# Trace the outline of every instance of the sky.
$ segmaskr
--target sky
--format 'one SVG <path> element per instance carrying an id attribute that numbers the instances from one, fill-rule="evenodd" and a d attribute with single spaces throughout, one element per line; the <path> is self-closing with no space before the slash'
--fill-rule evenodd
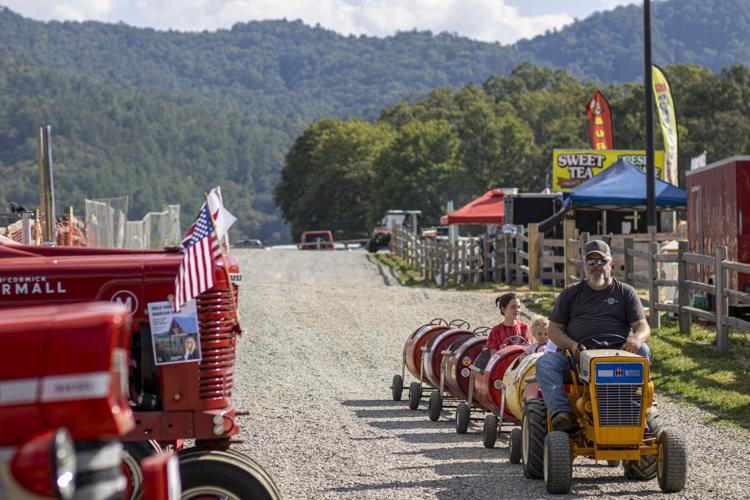
<path id="1" fill-rule="evenodd" d="M 342 34 L 366 35 L 382 37 L 414 29 L 453 33 L 482 41 L 509 44 L 524 38 L 530 38 L 555 28 L 560 28 L 597 11 L 608 10 L 620 5 L 635 4 L 642 5 L 643 1 L 621 0 L 0 0 L 0 4 L 26 17 L 38 20 L 65 20 L 78 21 L 93 20 L 112 23 L 123 22 L 129 25 L 163 30 L 196 31 L 226 29 L 238 22 L 279 19 L 295 20 L 300 19 L 307 25 L 318 25 Z"/>

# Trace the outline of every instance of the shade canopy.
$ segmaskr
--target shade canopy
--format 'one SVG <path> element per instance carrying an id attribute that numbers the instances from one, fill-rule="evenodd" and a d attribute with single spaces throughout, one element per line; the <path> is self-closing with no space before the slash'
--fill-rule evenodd
<path id="1" fill-rule="evenodd" d="M 565 193 L 563 197 L 571 199 L 574 207 L 586 207 L 611 210 L 624 209 L 645 209 L 647 204 L 646 187 L 646 175 L 638 168 L 623 160 L 619 160 L 601 173 Z M 655 179 L 655 205 L 660 208 L 684 208 L 686 204 L 686 191 L 680 188 L 659 179 Z"/>
<path id="2" fill-rule="evenodd" d="M 473 201 L 455 211 L 450 214 L 441 217 L 440 223 L 444 225 L 454 225 L 458 224 L 471 225 L 502 225 L 504 222 L 504 192 L 500 189 L 492 189 Z"/>

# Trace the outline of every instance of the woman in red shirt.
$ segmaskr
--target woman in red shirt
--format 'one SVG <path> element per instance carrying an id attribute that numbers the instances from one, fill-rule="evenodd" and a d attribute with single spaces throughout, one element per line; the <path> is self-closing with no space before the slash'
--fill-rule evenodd
<path id="1" fill-rule="evenodd" d="M 489 349 L 493 352 L 504 346 L 505 341 L 511 337 L 518 336 L 524 338 L 528 344 L 535 342 L 533 338 L 527 324 L 519 319 L 522 307 L 520 300 L 515 293 L 506 293 L 496 299 L 496 304 L 504 318 L 503 322 L 496 325 L 492 328 L 485 345 L 485 349 Z M 513 339 L 508 344 L 520 344 L 524 342 L 519 339 Z"/>

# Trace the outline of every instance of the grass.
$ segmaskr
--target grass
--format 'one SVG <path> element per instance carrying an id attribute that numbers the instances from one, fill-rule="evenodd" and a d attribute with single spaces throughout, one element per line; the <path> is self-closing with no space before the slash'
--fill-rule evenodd
<path id="1" fill-rule="evenodd" d="M 730 348 L 728 353 L 718 353 L 714 346 L 716 333 L 714 327 L 693 323 L 690 335 L 681 334 L 677 323 L 663 320 L 662 327 L 653 331 L 649 343 L 653 356 L 651 372 L 656 391 L 670 396 L 677 401 L 702 408 L 713 415 L 712 422 L 740 426 L 750 430 L 750 334 L 730 330 Z M 486 283 L 457 285 L 450 281 L 445 289 L 466 290 L 495 294 L 514 291 L 520 295 L 526 308 L 537 314 L 548 315 L 560 290 L 545 286 L 539 291 L 530 291 L 527 286 L 518 287 L 497 283 Z M 373 261 L 391 268 L 404 286 L 439 288 L 437 284 L 424 279 L 403 261 L 389 254 L 380 253 L 373 256 Z"/>

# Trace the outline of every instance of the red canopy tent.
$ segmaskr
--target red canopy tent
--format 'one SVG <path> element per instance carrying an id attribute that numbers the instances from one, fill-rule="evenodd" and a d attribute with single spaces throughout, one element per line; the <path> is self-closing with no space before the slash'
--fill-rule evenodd
<path id="1" fill-rule="evenodd" d="M 504 192 L 500 189 L 493 189 L 450 214 L 441 217 L 440 223 L 444 225 L 462 224 L 467 225 L 471 224 L 480 225 L 503 225 L 504 221 Z"/>

